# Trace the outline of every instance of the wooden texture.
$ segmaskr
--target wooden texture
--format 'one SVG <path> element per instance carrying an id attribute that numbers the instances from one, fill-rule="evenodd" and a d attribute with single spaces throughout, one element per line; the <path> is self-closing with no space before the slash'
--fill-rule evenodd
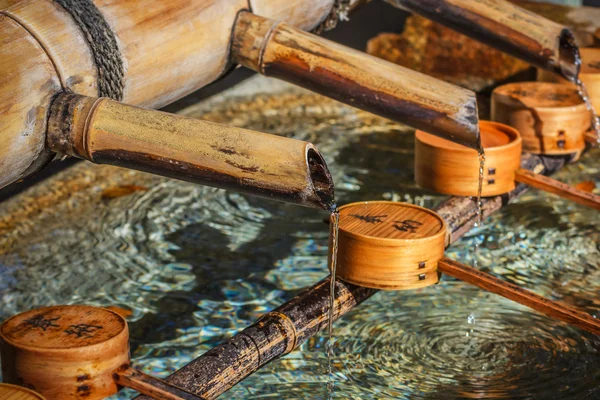
<path id="1" fill-rule="evenodd" d="M 476 99 L 473 92 L 444 82 L 299 30 L 287 25 L 248 13 L 240 13 L 234 29 L 231 56 L 233 62 L 239 63 L 265 75 L 285 80 L 350 105 L 373 113 L 444 137 L 472 148 L 479 148 Z"/>
<path id="2" fill-rule="evenodd" d="M 53 0 L 22 0 L 3 12 L 17 21 L 31 33 L 50 58 L 61 82 L 62 88 L 84 95 L 98 96 L 97 79 L 97 70 L 90 50 L 84 35 L 68 13 Z"/>
<path id="3" fill-rule="evenodd" d="M 520 132 L 523 142 L 523 150 L 536 154 L 561 155 L 581 152 L 585 147 L 585 139 L 584 135 L 591 125 L 591 114 L 581 99 L 576 89 L 565 84 L 538 82 L 520 82 L 501 85 L 492 92 L 491 107 L 492 120 L 512 126 Z"/>
<path id="4" fill-rule="evenodd" d="M 130 388 L 151 397 L 156 400 L 197 400 L 202 398 L 178 388 L 165 382 L 143 373 L 131 367 L 123 367 L 114 372 L 113 377 L 118 385 Z"/>
<path id="5" fill-rule="evenodd" d="M 526 184 L 535 188 L 549 192 L 565 198 L 572 201 L 595 209 L 600 210 L 600 196 L 576 188 L 542 175 L 523 169 L 518 169 L 515 174 L 515 180 Z"/>
<path id="6" fill-rule="evenodd" d="M 0 11 L 9 7 L 14 4 L 15 4 L 21 1 L 22 0 L 0 0 Z"/>
<path id="7" fill-rule="evenodd" d="M 124 102 L 145 107 L 159 108 L 217 79 L 227 68 L 229 46 L 231 31 L 237 12 L 248 6 L 247 0 L 175 0 L 169 1 L 141 0 L 96 0 L 96 5 L 116 35 L 126 65 L 124 98 Z"/>
<path id="8" fill-rule="evenodd" d="M 90 46 L 81 29 L 69 14 L 52 0 L 0 0 L 0 104 L 4 104 L 0 110 L 0 188 L 35 172 L 48 162 L 52 155 L 44 151 L 44 136 L 47 111 L 51 97 L 64 89 L 83 95 L 97 96 L 98 74 Z M 229 52 L 232 27 L 239 11 L 249 7 L 248 0 L 176 0 L 170 1 L 140 0 L 97 0 L 93 2 L 114 33 L 124 66 L 124 102 L 135 105 L 156 108 L 166 105 L 216 80 L 230 69 Z M 323 19 L 332 0 L 289 1 L 275 0 L 253 0 L 253 5 L 265 15 L 280 18 L 302 28 L 309 28 Z"/>
<path id="9" fill-rule="evenodd" d="M 19 23 L 7 16 L 0 14 L 0 164 L 0 188 L 29 174 L 36 171 L 50 159 L 44 149 L 47 114 L 50 99 L 61 87 L 53 65 L 40 45 Z"/>
<path id="10" fill-rule="evenodd" d="M 600 111 L 600 48 L 580 48 L 581 60 L 581 68 L 579 78 L 584 84 L 588 92 L 588 95 L 593 106 L 598 114 Z M 575 86 L 568 81 L 554 74 L 544 70 L 538 70 L 537 80 L 544 82 L 549 82 L 566 83 Z"/>
<path id="11" fill-rule="evenodd" d="M 444 258 L 438 264 L 439 271 L 498 295 L 519 303 L 551 317 L 560 320 L 597 335 L 600 335 L 600 321 L 586 313 L 579 311 L 552 301 L 545 298 L 511 283 L 502 280 L 471 267 L 450 259 Z"/>
<path id="12" fill-rule="evenodd" d="M 262 316 L 257 322 L 223 343 L 207 352 L 166 379 L 170 383 L 208 399 L 214 399 L 265 364 L 288 353 L 327 326 L 329 305 L 329 279 L 324 279 L 285 304 Z M 334 320 L 348 312 L 358 304 L 376 292 L 376 290 L 352 285 L 336 280 Z M 137 398 L 148 400 L 150 397 L 142 396 Z"/>
<path id="13" fill-rule="evenodd" d="M 368 41 L 367 48 L 368 53 L 386 60 L 446 81 L 450 83 L 469 88 L 477 92 L 486 90 L 497 83 L 508 79 L 529 69 L 530 65 L 507 54 L 479 42 L 439 24 L 417 15 L 412 15 L 405 21 L 402 33 L 381 33 Z"/>
<path id="14" fill-rule="evenodd" d="M 444 221 L 432 211 L 411 204 L 381 201 L 348 204 L 340 208 L 339 238 L 336 277 L 345 281 L 365 287 L 388 290 L 406 290 L 428 286 L 438 282 L 437 261 L 443 257 L 446 237 L 446 227 Z M 330 240 L 330 252 L 333 245 Z"/>
<path id="15" fill-rule="evenodd" d="M 333 6 L 335 0 L 248 0 L 251 10 L 254 14 L 280 21 L 284 21 L 297 28 L 304 30 L 311 30 L 315 28 L 327 17 Z"/>
<path id="16" fill-rule="evenodd" d="M 421 131 L 417 131 L 415 142 L 415 181 L 420 186 L 440 193 L 464 196 L 477 196 L 479 181 L 479 171 L 480 165 L 477 151 L 456 144 Z M 485 163 L 482 196 L 487 197 L 507 193 L 515 188 L 514 173 L 520 165 L 521 149 L 521 139 L 518 132 L 514 128 L 498 123 L 486 121 L 480 122 L 482 144 L 485 150 Z"/>
<path id="17" fill-rule="evenodd" d="M 33 389 L 49 399 L 101 399 L 117 392 L 118 388 L 112 376 L 114 370 L 129 362 L 128 328 L 125 320 L 115 313 L 104 309 L 86 306 L 53 306 L 34 310 L 17 315 L 4 322 L 0 327 L 0 346 L 3 378 L 5 382 L 26 386 Z"/>
<path id="18" fill-rule="evenodd" d="M 393 5 L 420 15 L 447 26 L 464 34 L 539 67 L 558 73 L 573 81 L 577 75 L 576 54 L 573 35 L 567 28 L 508 2 L 503 0 L 385 0 Z"/>
<path id="19" fill-rule="evenodd" d="M 155 111 L 128 106 L 106 99 L 97 99 L 81 96 L 64 94 L 53 103 L 48 132 L 48 147 L 54 151 L 80 157 L 97 163 L 117 165 L 175 178 L 306 206 L 328 208 L 333 200 L 333 182 L 324 160 L 316 148 L 308 142 L 231 127 Z"/>
<path id="20" fill-rule="evenodd" d="M 0 400 L 46 400 L 42 396 L 32 391 L 22 387 L 14 385 L 4 384 L 0 383 Z"/>
<path id="21" fill-rule="evenodd" d="M 254 324 L 205 353 L 168 377 L 166 381 L 209 399 L 213 399 L 220 395 L 267 363 L 288 353 L 327 326 L 329 309 L 330 279 L 327 277 L 303 292 L 287 303 L 264 315 Z M 477 219 L 477 209 L 474 201 L 465 197 L 451 197 L 434 209 L 447 223 L 450 244 L 456 242 L 472 228 Z M 335 284 L 335 300 L 334 319 L 337 319 L 379 291 L 351 284 L 338 279 Z M 543 173 L 550 174 L 561 168 L 566 162 L 565 158 L 546 157 L 526 154 L 522 158 L 521 166 L 530 170 L 539 170 Z M 488 216 L 526 191 L 528 186 L 520 184 L 510 193 L 481 200 L 484 216 Z M 148 400 L 148 397 L 142 396 L 138 400 Z"/>

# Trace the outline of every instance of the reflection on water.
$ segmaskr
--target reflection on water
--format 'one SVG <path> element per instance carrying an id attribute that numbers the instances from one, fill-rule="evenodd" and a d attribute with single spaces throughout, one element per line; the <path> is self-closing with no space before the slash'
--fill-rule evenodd
<path id="1" fill-rule="evenodd" d="M 37 189 L 43 193 L 53 192 L 58 200 L 38 199 L 36 204 L 45 205 L 40 212 L 23 197 L 0 206 L 0 228 L 11 227 L 0 236 L 0 319 L 32 307 L 62 303 L 82 303 L 118 306 L 134 310 L 130 322 L 134 362 L 148 373 L 166 375 L 249 324 L 261 314 L 282 303 L 327 274 L 328 226 L 322 222 L 328 213 L 116 169 L 87 165 L 61 175 L 79 185 L 73 196 L 60 198 L 61 191 L 74 187 L 52 181 Z M 476 398 L 594 399 L 600 397 L 600 339 L 540 315 L 504 299 L 446 277 L 438 285 L 416 291 L 379 293 L 333 326 L 336 343 L 334 366 L 336 385 L 335 398 L 471 399 Z M 412 181 L 412 130 L 312 95 L 288 92 L 274 96 L 258 96 L 252 101 L 215 101 L 207 106 L 186 110 L 187 114 L 316 142 L 327 160 L 334 175 L 338 203 L 382 199 L 414 202 L 431 208 L 443 198 L 419 190 Z M 480 243 L 477 259 L 479 268 L 600 317 L 600 221 L 597 212 L 533 190 L 516 203 L 508 206 L 450 249 L 449 256 L 467 261 L 475 242 Z M 272 363 L 224 395 L 223 399 L 270 398 L 301 399 L 326 398 L 326 332 L 304 344 L 300 350 Z M 600 153 L 597 149 L 559 173 L 558 178 L 574 183 L 599 177 L 597 160 Z M 101 200 L 102 189 L 117 184 L 138 184 L 148 189 L 110 200 Z M 114 398 L 125 398 L 132 393 L 123 393 Z"/>

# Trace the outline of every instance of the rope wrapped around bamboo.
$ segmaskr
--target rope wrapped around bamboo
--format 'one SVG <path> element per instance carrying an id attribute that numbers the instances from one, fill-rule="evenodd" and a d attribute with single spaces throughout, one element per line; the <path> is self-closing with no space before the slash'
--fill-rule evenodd
<path id="1" fill-rule="evenodd" d="M 287 303 L 264 315 L 254 324 L 205 353 L 168 377 L 166 381 L 193 393 L 213 400 L 267 363 L 290 352 L 296 347 L 327 326 L 329 306 L 330 278 L 327 277 L 306 290 Z M 450 234 L 450 243 L 454 243 L 467 233 L 475 224 L 477 217 L 476 203 L 468 197 L 451 197 L 438 206 L 435 210 L 446 221 Z M 339 318 L 379 291 L 336 280 L 334 320 Z M 521 167 L 548 175 L 557 171 L 571 160 L 567 157 L 548 157 L 524 154 L 521 161 Z M 482 199 L 482 211 L 484 216 L 488 216 L 522 194 L 528 189 L 527 185 L 519 184 L 514 190 L 504 195 Z M 138 400 L 149 400 L 148 396 L 138 396 Z"/>

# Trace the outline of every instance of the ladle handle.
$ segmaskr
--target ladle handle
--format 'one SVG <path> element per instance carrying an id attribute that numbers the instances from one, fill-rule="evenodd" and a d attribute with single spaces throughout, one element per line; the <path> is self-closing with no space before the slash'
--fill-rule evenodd
<path id="1" fill-rule="evenodd" d="M 559 196 L 575 202 L 595 209 L 600 211 L 600 196 L 575 188 L 564 183 L 534 172 L 520 168 L 515 173 L 515 180 L 541 190 L 555 194 Z"/>
<path id="2" fill-rule="evenodd" d="M 120 369 L 115 372 L 113 376 L 117 384 L 137 391 L 156 400 L 202 400 L 203 398 L 190 393 L 174 386 L 162 380 L 153 377 L 133 368 L 128 366 Z"/>
<path id="3" fill-rule="evenodd" d="M 600 321 L 587 314 L 565 306 L 545 298 L 511 283 L 502 280 L 469 266 L 448 258 L 444 258 L 438 262 L 438 270 L 441 272 L 473 285 L 521 304 L 548 316 L 568 323 L 579 328 L 600 336 Z"/>

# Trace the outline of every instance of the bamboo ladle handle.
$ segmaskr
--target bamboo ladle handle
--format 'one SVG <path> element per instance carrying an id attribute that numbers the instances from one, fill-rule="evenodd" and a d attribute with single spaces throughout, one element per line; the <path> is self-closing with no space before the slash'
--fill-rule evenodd
<path id="1" fill-rule="evenodd" d="M 575 202 L 595 209 L 600 211 L 600 196 L 595 194 L 580 190 L 564 183 L 534 172 L 521 168 L 515 172 L 515 181 L 523 183 L 538 189 L 546 191 Z"/>
<path id="2" fill-rule="evenodd" d="M 521 304 L 548 316 L 568 323 L 579 328 L 600 336 L 600 321 L 587 314 L 557 303 L 513 284 L 502 280 L 469 266 L 448 258 L 444 258 L 438 262 L 438 270 L 446 274 L 490 292 L 494 293 Z"/>
<path id="3" fill-rule="evenodd" d="M 142 394 L 157 400 L 199 400 L 203 398 L 187 392 L 164 381 L 153 377 L 131 367 L 127 366 L 114 372 L 113 377 L 117 383 L 121 386 L 127 387 L 137 391 Z"/>

